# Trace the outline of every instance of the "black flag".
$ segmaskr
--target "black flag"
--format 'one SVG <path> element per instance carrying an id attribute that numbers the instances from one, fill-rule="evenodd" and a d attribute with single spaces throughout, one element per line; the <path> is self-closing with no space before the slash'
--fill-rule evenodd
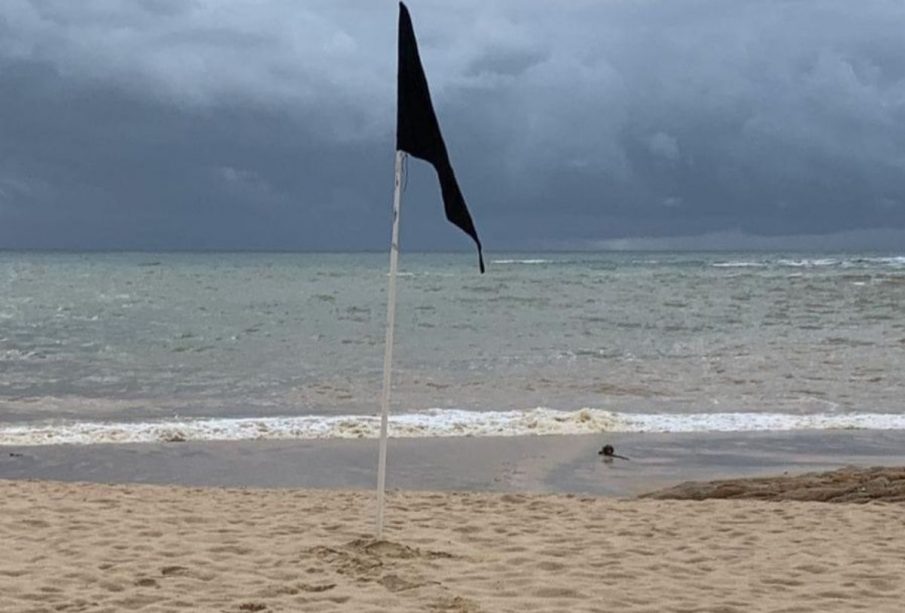
<path id="1" fill-rule="evenodd" d="M 399 26 L 397 112 L 397 150 L 404 151 L 433 165 L 438 175 L 447 219 L 473 238 L 477 246 L 481 274 L 484 270 L 481 243 L 456 179 L 431 101 L 428 85 L 421 62 L 410 16 L 404 4 L 400 2 Z"/>

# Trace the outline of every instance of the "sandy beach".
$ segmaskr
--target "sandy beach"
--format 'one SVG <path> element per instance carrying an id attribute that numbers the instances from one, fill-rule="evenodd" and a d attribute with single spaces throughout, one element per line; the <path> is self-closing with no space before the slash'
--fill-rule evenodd
<path id="1" fill-rule="evenodd" d="M 518 493 L 395 492 L 389 495 L 388 526 L 384 541 L 372 542 L 374 503 L 372 492 L 333 490 L 193 488 L 177 486 L 111 485 L 42 481 L 0 481 L 0 611 L 105 611 L 658 611 L 900 611 L 905 592 L 901 571 L 905 552 L 901 504 L 877 502 L 865 504 L 747 500 L 649 500 Z"/>

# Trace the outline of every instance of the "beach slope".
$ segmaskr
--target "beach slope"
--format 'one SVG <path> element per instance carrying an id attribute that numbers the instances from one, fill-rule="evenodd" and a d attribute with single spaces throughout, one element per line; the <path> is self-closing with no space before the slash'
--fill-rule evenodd
<path id="1" fill-rule="evenodd" d="M 577 496 L 510 493 L 390 492 L 386 541 L 370 541 L 375 504 L 371 492 L 282 489 L 267 490 L 85 484 L 42 481 L 0 481 L 0 610 L 8 613 L 31 611 L 527 611 L 724 611 L 900 611 L 905 594 L 901 573 L 905 550 L 901 504 L 872 503 L 864 505 L 738 500 L 623 500 Z"/>
<path id="2" fill-rule="evenodd" d="M 896 502 L 905 502 L 905 467 L 874 467 L 870 468 L 846 467 L 833 471 L 809 473 L 801 475 L 785 475 L 777 477 L 751 478 L 739 478 L 701 482 L 691 481 L 644 495 L 641 498 L 687 500 L 720 499 L 739 499 L 780 501 L 787 500 L 856 503 L 865 503 L 873 501 Z"/>

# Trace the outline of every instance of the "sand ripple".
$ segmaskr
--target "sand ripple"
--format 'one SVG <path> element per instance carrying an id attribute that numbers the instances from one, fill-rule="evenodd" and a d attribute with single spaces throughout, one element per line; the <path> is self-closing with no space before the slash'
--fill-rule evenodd
<path id="1" fill-rule="evenodd" d="M 572 496 L 469 493 L 390 493 L 386 541 L 369 539 L 374 506 L 372 494 L 343 491 L 239 490 L 0 481 L 0 611 L 152 611 L 412 611 L 459 612 L 504 611 L 740 612 L 755 611 L 901 611 L 905 588 L 901 573 L 905 542 L 900 538 L 903 508 L 900 504 L 830 505 L 812 502 L 618 500 Z"/>

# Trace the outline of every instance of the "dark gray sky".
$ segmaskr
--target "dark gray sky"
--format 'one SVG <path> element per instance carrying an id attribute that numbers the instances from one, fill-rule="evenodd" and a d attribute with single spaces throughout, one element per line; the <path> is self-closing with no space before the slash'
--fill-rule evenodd
<path id="1" fill-rule="evenodd" d="M 905 241 L 905 4 L 898 0 L 583 0 L 409 1 L 438 115 L 464 192 L 487 250 L 554 248 L 762 247 L 901 248 Z M 294 0 L 3 0 L 0 4 L 0 248 L 384 249 L 389 238 L 395 113 L 395 1 Z M 403 248 L 471 249 L 470 239 L 443 220 L 437 184 L 428 165 L 411 159 L 402 219 Z"/>

